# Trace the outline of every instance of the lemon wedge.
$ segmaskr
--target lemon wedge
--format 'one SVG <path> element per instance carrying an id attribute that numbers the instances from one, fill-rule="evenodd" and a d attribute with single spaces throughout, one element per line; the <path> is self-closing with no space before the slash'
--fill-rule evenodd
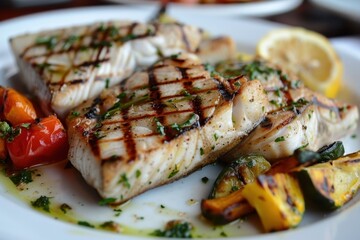
<path id="1" fill-rule="evenodd" d="M 333 47 L 326 37 L 312 31 L 299 28 L 286 28 L 271 31 L 260 40 L 256 49 L 257 55 L 264 59 L 274 63 L 283 68 L 284 70 L 298 75 L 305 85 L 311 89 L 322 93 L 329 97 L 334 98 L 337 94 L 341 85 L 343 70 L 343 66 Z"/>

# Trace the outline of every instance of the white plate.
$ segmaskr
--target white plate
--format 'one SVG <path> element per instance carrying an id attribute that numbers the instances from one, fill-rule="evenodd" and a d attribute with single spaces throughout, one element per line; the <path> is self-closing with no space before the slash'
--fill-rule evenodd
<path id="1" fill-rule="evenodd" d="M 93 189 L 86 185 L 78 173 L 73 169 L 64 169 L 64 164 L 57 164 L 39 169 L 40 177 L 36 177 L 34 182 L 27 184 L 28 190 L 17 191 L 9 179 L 0 174 L 0 239 L 12 240 L 25 239 L 29 240 L 50 239 L 64 239 L 69 240 L 82 239 L 91 240 L 116 239 L 120 240 L 131 239 L 142 239 L 146 232 L 163 227 L 168 220 L 181 219 L 189 221 L 195 224 L 197 232 L 204 237 L 221 238 L 221 232 L 225 232 L 231 239 L 240 239 L 249 240 L 254 238 L 272 240 L 282 239 L 301 240 L 305 238 L 312 239 L 360 239 L 360 232 L 357 228 L 360 220 L 360 205 L 357 201 L 359 196 L 339 211 L 325 214 L 312 210 L 307 211 L 304 220 L 297 229 L 263 235 L 257 217 L 252 217 L 244 221 L 238 221 L 223 227 L 214 228 L 206 223 L 199 217 L 200 213 L 199 201 L 206 197 L 219 170 L 216 166 L 207 167 L 177 182 L 149 191 L 134 199 L 126 205 L 121 207 L 123 211 L 117 218 L 112 208 L 102 207 L 97 204 L 100 199 Z M 16 34 L 55 27 L 92 22 L 96 20 L 119 19 L 128 19 L 145 20 L 152 15 L 151 9 L 141 10 L 112 6 L 91 8 L 67 10 L 37 14 L 0 23 L 0 84 L 19 87 L 16 82 L 16 67 L 7 42 L 8 38 Z M 179 12 L 173 15 L 186 22 L 203 27 L 216 35 L 221 34 L 227 34 L 233 36 L 237 41 L 240 50 L 253 52 L 258 39 L 270 30 L 281 26 L 254 19 L 218 19 L 194 16 Z M 358 104 L 360 103 L 360 84 L 356 77 L 360 75 L 359 62 L 359 56 L 354 56 L 351 51 L 342 52 L 340 47 L 339 52 L 345 64 L 345 87 L 343 91 L 343 96 Z M 86 228 L 75 224 L 79 220 L 97 224 L 105 221 L 112 220 L 124 225 L 126 233 L 119 234 Z M 56 216 L 61 219 L 68 218 L 63 221 L 33 209 L 29 203 L 41 195 L 51 196 L 51 204 L 53 213 L 57 210 Z M 348 152 L 358 150 L 360 133 L 358 129 L 356 138 L 347 138 L 344 142 Z M 68 203 L 73 209 L 65 216 L 57 207 L 62 203 Z M 206 185 L 200 181 L 206 175 L 210 180 Z M 136 232 L 135 236 L 126 235 Z M 165 206 L 164 210 L 160 205 Z"/>
<path id="2" fill-rule="evenodd" d="M 310 0 L 314 3 L 320 6 L 333 11 L 344 15 L 354 20 L 359 21 L 360 21 L 360 1 L 358 0 L 340 0 L 342 1 L 336 0 Z"/>
<path id="3" fill-rule="evenodd" d="M 301 4 L 303 0 L 263 0 L 259 1 L 250 2 L 242 3 L 218 4 L 191 4 L 169 3 L 169 9 L 184 10 L 189 11 L 193 14 L 197 14 L 215 16 L 261 16 L 261 17 L 279 14 L 289 11 L 296 8 Z M 159 4 L 160 0 L 106 0 L 110 2 L 130 4 L 142 4 L 155 5 Z"/>

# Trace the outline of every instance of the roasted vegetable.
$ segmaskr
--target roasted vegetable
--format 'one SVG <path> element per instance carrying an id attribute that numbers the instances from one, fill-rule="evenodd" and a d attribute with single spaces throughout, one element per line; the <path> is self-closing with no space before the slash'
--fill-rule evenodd
<path id="1" fill-rule="evenodd" d="M 225 167 L 216 180 L 213 188 L 209 198 L 215 198 L 222 197 L 226 196 L 235 191 L 242 188 L 246 184 L 254 181 L 257 176 L 269 170 L 271 166 L 269 162 L 265 160 L 265 158 L 259 155 L 249 155 L 247 156 L 243 156 L 236 160 L 231 162 L 227 167 Z"/>
<path id="2" fill-rule="evenodd" d="M 18 92 L 11 88 L 5 88 L 0 85 L 0 115 L 3 120 L 7 120 L 9 122 L 14 126 L 23 123 L 31 122 L 37 117 L 36 112 L 31 102 L 24 96 Z"/>
<path id="3" fill-rule="evenodd" d="M 256 155 L 249 155 L 247 156 L 243 156 L 232 162 L 221 172 L 216 180 L 211 194 L 210 195 L 210 199 L 203 200 L 201 206 L 201 210 L 204 217 L 205 217 L 214 223 L 219 225 L 228 223 L 241 217 L 253 211 L 254 210 L 243 197 L 240 190 L 246 184 L 253 182 L 257 176 L 269 170 L 270 168 L 270 163 L 265 160 L 262 156 Z"/>
<path id="4" fill-rule="evenodd" d="M 297 149 L 292 156 L 283 159 L 273 164 L 271 168 L 267 174 L 284 173 L 290 172 L 296 168 L 304 167 L 309 166 L 313 164 L 321 162 L 325 162 L 336 159 L 344 155 L 344 147 L 342 142 L 338 141 L 328 145 L 321 148 L 316 152 L 308 150 L 301 148 Z"/>
<path id="5" fill-rule="evenodd" d="M 304 198 L 297 179 L 291 174 L 282 173 L 278 173 L 274 175 L 262 175 L 258 176 L 256 181 L 248 184 L 243 188 L 242 193 L 247 200 L 256 210 L 260 218 L 266 232 L 281 230 L 283 230 L 297 226 L 301 222 L 305 207 Z"/>
<path id="6" fill-rule="evenodd" d="M 320 163 L 312 166 L 301 169 L 298 174 L 303 190 L 307 198 L 310 200 L 316 201 L 322 207 L 326 209 L 334 209 L 342 206 L 351 199 L 358 190 L 360 185 L 360 151 L 342 157 L 336 160 L 324 163 Z"/>
<path id="7" fill-rule="evenodd" d="M 254 209 L 247 201 L 243 196 L 240 189 L 224 197 L 219 198 L 202 200 L 201 207 L 202 215 L 213 223 L 217 225 L 221 225 L 226 224 L 239 218 L 254 211 Z"/>
<path id="8" fill-rule="evenodd" d="M 43 118 L 28 124 L 22 124 L 15 128 L 8 127 L 8 133 L 6 145 L 11 160 L 15 169 L 21 169 L 31 167 L 36 165 L 54 162 L 66 159 L 68 150 L 67 134 L 60 120 L 55 116 L 52 115 L 48 117 Z"/>
<path id="9" fill-rule="evenodd" d="M 328 161 L 337 159 L 343 156 L 345 152 L 344 146 L 340 140 L 329 145 L 327 145 L 319 149 L 318 152 L 320 155 L 320 162 L 326 162 Z"/>

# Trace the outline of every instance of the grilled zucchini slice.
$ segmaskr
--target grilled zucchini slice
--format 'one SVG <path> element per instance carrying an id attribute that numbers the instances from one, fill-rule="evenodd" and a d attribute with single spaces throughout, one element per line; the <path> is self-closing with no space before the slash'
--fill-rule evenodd
<path id="1" fill-rule="evenodd" d="M 284 173 L 289 172 L 295 169 L 312 165 L 316 163 L 325 162 L 339 158 L 344 155 L 345 150 L 342 141 L 337 141 L 325 146 L 321 148 L 316 152 L 302 148 L 296 149 L 294 152 L 293 156 L 288 157 L 281 160 L 273 164 L 270 170 L 267 174 Z"/>
<path id="2" fill-rule="evenodd" d="M 295 227 L 301 222 L 303 214 L 305 210 L 305 205 L 304 198 L 297 179 L 293 174 L 287 173 L 278 173 L 273 175 L 261 175 L 252 183 L 247 184 L 242 190 L 242 194 L 246 199 L 256 210 L 261 220 L 263 226 L 266 232 L 270 232 L 274 231 L 283 230 Z"/>
<path id="3" fill-rule="evenodd" d="M 241 188 L 248 183 L 253 182 L 256 177 L 261 174 L 269 170 L 271 166 L 269 162 L 262 156 L 258 155 L 246 155 L 248 156 L 243 156 L 236 160 L 231 162 L 229 165 L 224 168 L 217 178 L 215 182 L 211 193 L 210 194 L 209 198 L 215 198 L 224 197 L 237 190 Z"/>
<path id="4" fill-rule="evenodd" d="M 298 174 L 301 185 L 305 195 L 308 199 L 318 203 L 322 208 L 329 209 L 333 209 L 341 207 L 355 195 L 360 186 L 360 151 L 347 155 L 335 160 L 324 163 L 321 163 L 299 170 Z"/>
<path id="5" fill-rule="evenodd" d="M 250 155 L 246 156 L 243 156 L 232 162 L 226 167 L 223 170 L 219 175 L 215 182 L 211 193 L 208 199 L 202 200 L 201 207 L 202 215 L 216 225 L 222 225 L 228 223 L 254 211 L 253 207 L 245 200 L 241 193 L 240 189 L 245 185 L 255 180 L 257 176 L 269 170 L 271 166 L 269 162 L 263 157 L 258 155 Z"/>

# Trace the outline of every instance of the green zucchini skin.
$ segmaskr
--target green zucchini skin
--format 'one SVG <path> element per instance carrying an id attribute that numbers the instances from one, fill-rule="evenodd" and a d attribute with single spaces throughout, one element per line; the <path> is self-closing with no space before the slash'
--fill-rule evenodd
<path id="1" fill-rule="evenodd" d="M 249 155 L 245 156 L 242 156 L 238 159 L 233 161 L 228 165 L 224 168 L 218 176 L 215 182 L 212 190 L 209 196 L 210 199 L 215 198 L 228 196 L 231 193 L 240 189 L 247 184 L 255 180 L 257 176 L 269 170 L 271 166 L 269 162 L 262 156 L 258 155 Z"/>
<path id="2" fill-rule="evenodd" d="M 356 194 L 360 187 L 360 178 L 358 177 L 360 173 L 360 151 L 356 152 L 328 162 L 316 164 L 312 166 L 301 169 L 297 174 L 305 196 L 309 201 L 313 201 L 319 205 L 322 208 L 326 210 L 332 210 L 341 207 L 346 203 L 351 200 L 354 195 Z"/>
<path id="3" fill-rule="evenodd" d="M 343 156 L 345 152 L 345 150 L 342 142 L 340 141 L 336 141 L 331 144 L 324 146 L 317 151 L 320 155 L 320 162 L 326 162 L 328 161 L 337 159 Z"/>

